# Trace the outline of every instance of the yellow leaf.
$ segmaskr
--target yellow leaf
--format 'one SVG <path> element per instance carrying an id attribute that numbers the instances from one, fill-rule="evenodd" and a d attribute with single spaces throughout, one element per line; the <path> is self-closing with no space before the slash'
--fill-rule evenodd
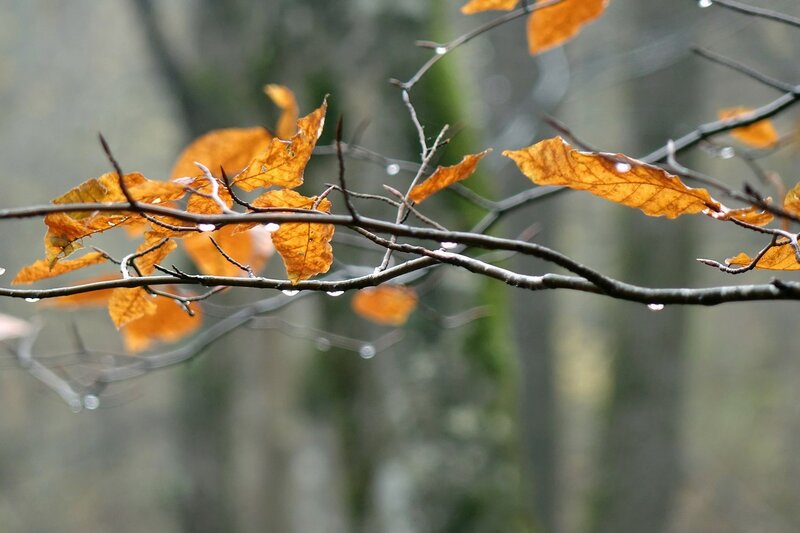
<path id="1" fill-rule="evenodd" d="M 753 225 L 762 226 L 772 221 L 774 217 L 771 213 L 759 210 L 758 208 L 752 206 L 750 207 L 731 209 L 723 208 L 723 211 L 713 216 L 721 220 L 734 219 Z"/>
<path id="2" fill-rule="evenodd" d="M 420 203 L 440 190 L 467 178 L 473 174 L 480 160 L 492 150 L 488 149 L 478 154 L 474 154 L 466 155 L 458 164 L 451 166 L 439 166 L 433 174 L 427 179 L 413 188 L 410 193 L 410 199 L 417 203 Z"/>
<path id="3" fill-rule="evenodd" d="M 355 312 L 364 318 L 382 325 L 401 326 L 407 321 L 409 315 L 417 306 L 417 296 L 414 290 L 409 287 L 393 285 L 381 285 L 377 287 L 366 288 L 358 291 L 352 299 L 352 306 Z"/>
<path id="4" fill-rule="evenodd" d="M 231 128 L 214 130 L 199 137 L 183 150 L 179 156 L 171 172 L 171 178 L 195 177 L 203 174 L 194 163 L 199 162 L 207 167 L 213 174 L 218 175 L 221 166 L 229 176 L 233 176 L 245 168 L 252 159 L 266 147 L 272 137 L 264 128 L 257 127 L 249 128 Z"/>
<path id="5" fill-rule="evenodd" d="M 66 260 L 59 262 L 52 266 L 48 260 L 37 260 L 32 264 L 21 269 L 12 282 L 14 284 L 29 284 L 41 280 L 61 275 L 87 266 L 101 263 L 107 260 L 105 256 L 98 252 L 89 252 L 80 258 L 73 260 Z"/>
<path id="6" fill-rule="evenodd" d="M 330 224 L 306 223 L 283 223 L 272 235 L 272 241 L 286 268 L 288 278 L 293 284 L 321 273 L 327 272 L 334 260 L 330 243 L 334 233 L 334 226 Z M 317 198 L 307 198 L 292 190 L 282 189 L 281 190 L 267 191 L 251 203 L 256 207 L 286 207 L 311 209 Z M 330 202 L 324 198 L 316 209 L 329 214 L 331 207 Z"/>
<path id="7" fill-rule="evenodd" d="M 608 4 L 608 0 L 564 0 L 552 6 L 536 10 L 528 17 L 527 30 L 530 54 L 534 55 L 563 44 L 577 34 L 583 26 L 591 22 L 602 15 Z M 545 0 L 538 0 L 538 4 Z"/>
<path id="8" fill-rule="evenodd" d="M 247 275 L 240 268 L 226 259 L 214 246 L 210 239 L 211 236 L 223 250 L 234 260 L 245 266 L 249 266 L 254 273 L 258 273 L 263 267 L 274 251 L 270 234 L 264 227 L 259 225 L 247 231 L 237 233 L 235 225 L 228 225 L 212 233 L 192 234 L 183 240 L 186 252 L 201 272 L 207 275 L 222 276 L 238 276 Z"/>
<path id="9" fill-rule="evenodd" d="M 206 177 L 201 177 L 194 180 L 192 187 L 202 194 L 191 194 L 188 201 L 186 210 L 191 213 L 212 214 L 221 214 L 223 211 L 216 199 L 206 196 L 214 193 L 214 184 Z M 233 205 L 233 200 L 231 195 L 225 185 L 218 178 L 213 178 L 216 183 L 216 196 L 229 208 Z"/>
<path id="10" fill-rule="evenodd" d="M 620 154 L 611 154 L 576 151 L 559 136 L 517 151 L 506 151 L 502 154 L 513 159 L 523 174 L 539 185 L 559 185 L 578 190 L 584 190 L 611 201 L 640 209 L 647 215 L 674 218 L 680 215 L 698 213 L 708 209 L 717 213 L 721 208 L 720 204 L 711 198 L 705 189 L 687 187 L 675 176 L 658 167 L 652 166 Z"/>
<path id="11" fill-rule="evenodd" d="M 756 269 L 778 270 L 789 271 L 800 270 L 800 263 L 798 263 L 794 248 L 790 244 L 786 243 L 771 248 L 761 257 L 756 265 Z M 746 254 L 742 252 L 736 256 L 727 260 L 730 265 L 742 266 L 749 265 L 754 260 Z"/>
<path id="12" fill-rule="evenodd" d="M 158 341 L 170 343 L 175 342 L 198 329 L 203 321 L 199 306 L 190 303 L 195 316 L 191 316 L 173 299 L 162 296 L 158 296 L 149 300 L 155 307 L 154 311 L 129 322 L 122 329 L 123 340 L 127 349 L 132 352 L 141 351 L 148 348 L 153 342 Z"/>
<path id="13" fill-rule="evenodd" d="M 761 149 L 768 148 L 773 145 L 779 140 L 779 136 L 772 123 L 768 118 L 749 125 L 733 129 L 731 133 L 732 136 L 743 143 L 754 148 Z M 719 110 L 718 115 L 721 120 L 726 120 L 743 117 L 754 111 L 750 108 L 740 106 Z"/>
<path id="14" fill-rule="evenodd" d="M 246 191 L 251 191 L 257 188 L 273 186 L 273 185 L 288 188 L 295 188 L 303 183 L 303 174 L 323 128 L 327 104 L 324 100 L 322 104 L 318 109 L 297 121 L 298 132 L 289 140 L 271 139 L 267 150 L 255 157 L 246 170 L 233 180 L 236 185 Z"/>
<path id="15" fill-rule="evenodd" d="M 297 133 L 297 127 L 296 123 L 299 116 L 299 111 L 295 96 L 291 90 L 285 86 L 274 84 L 268 84 L 263 88 L 268 97 L 283 111 L 276 126 L 276 135 L 281 139 L 288 139 Z"/>
<path id="16" fill-rule="evenodd" d="M 491 10 L 512 10 L 519 2 L 519 0 L 471 0 L 460 9 L 463 14 L 474 14 L 480 12 Z"/>

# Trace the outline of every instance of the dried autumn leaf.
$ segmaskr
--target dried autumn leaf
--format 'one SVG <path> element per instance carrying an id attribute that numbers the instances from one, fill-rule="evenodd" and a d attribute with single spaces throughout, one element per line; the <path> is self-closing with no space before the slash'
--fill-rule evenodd
<path id="1" fill-rule="evenodd" d="M 306 223 L 283 223 L 277 231 L 273 232 L 272 239 L 275 249 L 281 256 L 287 271 L 287 277 L 293 284 L 321 273 L 327 272 L 334 260 L 330 243 L 334 233 L 334 226 L 330 224 Z M 317 197 L 307 198 L 292 190 L 282 189 L 281 190 L 267 191 L 252 202 L 255 207 L 286 207 L 312 209 Z M 318 211 L 329 213 L 332 205 L 324 198 L 317 207 Z"/>
<path id="2" fill-rule="evenodd" d="M 440 190 L 469 177 L 475 172 L 477 165 L 482 158 L 492 150 L 488 149 L 480 153 L 466 155 L 458 164 L 445 167 L 440 165 L 433 174 L 427 179 L 413 188 L 410 193 L 410 199 L 417 203 L 420 203 Z"/>
<path id="3" fill-rule="evenodd" d="M 193 234 L 183 240 L 186 252 L 201 272 L 207 275 L 235 277 L 245 275 L 244 271 L 224 257 L 211 242 L 211 238 L 234 260 L 245 266 L 249 266 L 254 273 L 259 272 L 274 251 L 271 238 L 271 233 L 262 226 L 257 226 L 247 231 L 237 232 L 236 226 L 228 225 L 212 233 Z"/>
<path id="4" fill-rule="evenodd" d="M 87 266 L 101 263 L 107 260 L 106 256 L 98 252 L 90 252 L 78 259 L 61 261 L 52 266 L 49 261 L 44 259 L 35 261 L 35 262 L 21 269 L 11 284 L 29 284 L 41 280 L 61 275 Z"/>
<path id="5" fill-rule="evenodd" d="M 246 170 L 233 180 L 236 185 L 246 191 L 251 191 L 257 188 L 275 186 L 290 188 L 295 188 L 302 184 L 304 171 L 312 154 L 323 128 L 327 106 L 327 102 L 323 101 L 322 105 L 317 109 L 297 122 L 298 131 L 289 141 L 274 138 L 270 141 L 268 149 L 254 158 Z"/>
<path id="6" fill-rule="evenodd" d="M 202 316 L 199 306 L 189 304 L 194 312 L 194 316 L 190 316 L 175 300 L 162 296 L 149 299 L 155 307 L 154 311 L 128 323 L 121 329 L 125 348 L 132 352 L 137 352 L 148 348 L 152 343 L 157 341 L 169 343 L 177 341 L 198 329 L 202 322 Z"/>
<path id="7" fill-rule="evenodd" d="M 229 209 L 233 204 L 233 200 L 231 194 L 222 182 L 215 177 L 213 182 L 204 176 L 196 179 L 193 183 L 193 188 L 202 194 L 191 194 L 188 201 L 186 210 L 191 213 L 212 214 L 219 214 L 223 212 L 222 207 L 218 201 L 222 201 Z M 216 198 L 212 197 L 216 194 Z"/>
<path id="8" fill-rule="evenodd" d="M 768 148 L 776 143 L 780 139 L 771 120 L 765 119 L 746 126 L 736 128 L 731 131 L 732 136 L 743 143 L 754 148 L 761 149 Z M 728 120 L 745 116 L 753 111 L 751 108 L 740 106 L 719 110 L 718 115 L 721 120 Z"/>
<path id="9" fill-rule="evenodd" d="M 109 313 L 116 327 L 120 328 L 124 325 L 143 316 L 155 313 L 156 306 L 151 297 L 143 287 L 134 288 L 118 288 L 113 290 L 109 302 Z M 151 250 L 133 261 L 142 276 L 150 275 L 154 269 L 154 265 L 159 263 L 176 248 L 175 241 L 169 240 L 160 246 L 153 248 L 158 241 L 154 235 L 147 233 L 145 242 L 137 248 L 137 254 L 149 249 Z"/>
<path id="10" fill-rule="evenodd" d="M 297 131 L 297 122 L 299 115 L 299 109 L 294 94 L 289 88 L 282 85 L 274 84 L 269 84 L 264 87 L 265 94 L 283 111 L 276 126 L 276 135 L 281 139 L 290 139 Z"/>
<path id="11" fill-rule="evenodd" d="M 778 270 L 789 271 L 800 270 L 800 264 L 797 259 L 794 248 L 790 244 L 786 243 L 771 248 L 761 257 L 756 265 L 756 269 Z M 727 260 L 728 264 L 738 266 L 745 266 L 751 264 L 754 259 L 742 252 L 736 256 Z"/>
<path id="12" fill-rule="evenodd" d="M 77 309 L 91 307 L 103 307 L 107 305 L 114 289 L 101 289 L 88 292 L 85 292 L 43 300 L 43 305 L 55 307 Z M 120 279 L 119 273 L 85 279 L 75 284 L 80 285 Z"/>
<path id="13" fill-rule="evenodd" d="M 783 206 L 786 211 L 792 213 L 796 215 L 800 215 L 800 183 L 798 183 L 790 190 L 786 194 L 784 198 L 784 204 Z"/>
<path id="14" fill-rule="evenodd" d="M 512 10 L 519 2 L 519 0 L 471 0 L 460 9 L 463 14 L 474 14 L 480 12 L 491 10 Z"/>
<path id="15" fill-rule="evenodd" d="M 731 209 L 723 208 L 722 212 L 714 214 L 714 217 L 723 220 L 734 219 L 753 225 L 762 226 L 772 221 L 774 217 L 771 213 L 760 210 L 756 207 L 750 206 L 750 207 Z"/>
<path id="16" fill-rule="evenodd" d="M 355 312 L 366 319 L 382 325 L 401 326 L 407 321 L 409 315 L 417 306 L 417 295 L 411 287 L 392 285 L 381 285 L 377 287 L 366 288 L 358 291 L 352 299 L 352 306 Z"/>
<path id="17" fill-rule="evenodd" d="M 608 0 L 564 0 L 554 5 L 536 10 L 529 16 L 527 23 L 527 31 L 530 54 L 534 55 L 563 44 L 577 34 L 583 26 L 591 22 L 602 15 L 608 4 Z M 538 4 L 545 0 L 538 0 Z"/>
<path id="18" fill-rule="evenodd" d="M 658 167 L 652 166 L 620 154 L 609 154 L 577 151 L 558 136 L 517 151 L 506 151 L 502 154 L 513 159 L 523 174 L 539 185 L 559 185 L 578 190 L 584 190 L 611 201 L 640 209 L 647 215 L 674 218 L 680 215 L 698 213 L 708 209 L 717 213 L 721 208 L 720 204 L 711 198 L 705 189 L 687 187 L 675 176 Z"/>
<path id="19" fill-rule="evenodd" d="M 171 178 L 176 179 L 184 177 L 195 177 L 202 174 L 194 162 L 200 162 L 216 174 L 222 166 L 229 175 L 234 175 L 246 167 L 254 157 L 264 150 L 272 137 L 265 128 L 257 127 L 249 128 L 231 128 L 214 130 L 199 137 L 186 147 L 179 156 L 171 172 Z"/>

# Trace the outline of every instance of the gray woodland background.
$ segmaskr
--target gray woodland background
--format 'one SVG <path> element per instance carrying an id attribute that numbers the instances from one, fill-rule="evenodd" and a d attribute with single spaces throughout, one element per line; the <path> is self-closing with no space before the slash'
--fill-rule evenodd
<path id="1" fill-rule="evenodd" d="M 639 305 L 568 292 L 526 294 L 449 269 L 424 297 L 429 308 L 411 318 L 404 341 L 366 361 L 348 350 L 319 351 L 313 338 L 292 338 L 276 330 L 245 329 L 219 342 L 190 364 L 152 374 L 109 391 L 97 411 L 74 413 L 4 356 L 0 363 L 0 529 L 5 532 L 203 531 L 446 532 L 540 531 L 545 532 L 789 532 L 799 530 L 800 359 L 794 338 L 797 303 L 734 304 L 716 308 L 668 308 L 656 314 Z M 486 18 L 461 16 L 457 0 L 228 0 L 0 1 L 0 208 L 42 203 L 79 182 L 109 170 L 95 137 L 102 130 L 124 168 L 163 178 L 182 145 L 212 127 L 274 123 L 277 112 L 259 91 L 269 81 L 293 87 L 305 113 L 331 93 L 331 118 L 343 112 L 350 130 L 369 120 L 361 143 L 389 156 L 414 159 L 418 146 L 397 92 L 385 80 L 408 77 L 428 55 L 412 46 L 415 39 L 450 39 Z M 446 121 L 462 129 L 443 159 L 446 163 L 490 145 L 497 149 L 472 184 L 493 198 L 521 190 L 529 183 L 496 153 L 552 134 L 537 118 L 551 112 L 591 144 L 606 150 L 642 155 L 732 105 L 756 106 L 774 97 L 769 89 L 690 55 L 690 46 L 700 44 L 753 64 L 771 75 L 797 83 L 800 34 L 795 30 L 688 2 L 613 0 L 606 15 L 565 48 L 532 59 L 526 52 L 522 22 L 509 24 L 445 58 L 413 93 L 429 132 Z M 657 286 L 696 286 L 733 281 L 694 262 L 695 257 L 723 258 L 761 246 L 752 236 L 703 218 L 673 222 L 652 219 L 583 195 L 569 194 L 514 214 L 499 231 L 510 237 L 536 221 L 542 226 L 537 241 L 557 247 L 600 270 L 629 281 Z M 1 301 L 0 311 L 45 320 L 48 333 L 37 346 L 48 354 L 68 349 L 73 320 L 91 346 L 119 349 L 116 333 L 103 312 L 67 316 L 23 302 Z M 321 296 L 300 300 L 281 315 L 290 322 L 371 340 L 386 332 L 349 316 L 347 300 Z M 41 221 L 4 222 L 0 236 L 0 263 L 11 272 L 41 256 Z M 404 187 L 409 175 L 388 176 L 381 167 L 349 162 L 350 183 L 375 193 L 383 182 Z M 698 152 L 684 160 L 734 185 L 750 177 L 741 162 L 716 160 Z M 428 208 L 452 227 L 465 227 L 477 214 L 445 194 Z M 436 316 L 489 304 L 492 315 L 456 329 L 441 328 Z M 789 149 L 767 161 L 790 185 L 798 179 L 798 156 Z M 314 193 L 336 173 L 322 156 L 311 165 L 303 191 Z M 217 300 L 211 314 L 264 296 L 240 290 Z M 762 0 L 761 5 L 800 15 L 796 2 Z M 133 244 L 100 239 L 97 243 L 119 253 Z M 535 273 L 548 267 L 519 259 L 515 266 Z M 777 121 L 782 132 L 796 126 L 793 116 Z"/>

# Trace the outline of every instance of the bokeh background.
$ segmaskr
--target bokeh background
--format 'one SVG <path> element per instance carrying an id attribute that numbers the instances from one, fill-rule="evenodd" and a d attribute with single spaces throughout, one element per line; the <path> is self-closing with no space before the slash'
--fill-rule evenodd
<path id="1" fill-rule="evenodd" d="M 422 307 L 403 330 L 403 340 L 366 360 L 356 350 L 326 349 L 325 331 L 368 342 L 389 332 L 351 315 L 348 296 L 300 298 L 279 315 L 290 327 L 246 327 L 221 340 L 187 364 L 149 374 L 109 390 L 95 410 L 76 413 L 3 354 L 0 366 L 0 529 L 5 532 L 272 531 L 323 532 L 788 532 L 800 530 L 800 401 L 800 359 L 795 339 L 797 303 L 753 303 L 650 311 L 644 306 L 574 292 L 526 293 L 449 268 L 424 284 Z M 407 78 L 431 53 L 413 46 L 414 39 L 447 41 L 493 16 L 461 16 L 458 0 L 169 0 L 69 0 L 0 0 L 0 208 L 42 204 L 81 181 L 109 170 L 95 135 L 102 130 L 124 169 L 165 178 L 178 152 L 193 137 L 214 127 L 274 124 L 278 112 L 260 91 L 265 82 L 293 87 L 305 113 L 331 93 L 331 117 L 344 114 L 350 134 L 364 124 L 359 143 L 390 157 L 417 158 L 416 138 L 391 77 Z M 685 1 L 613 0 L 606 15 L 564 48 L 531 59 L 526 50 L 522 20 L 502 27 L 442 59 L 413 95 L 429 132 L 447 122 L 460 130 L 441 162 L 491 146 L 496 149 L 470 185 L 497 199 L 530 185 L 499 153 L 554 134 L 539 118 L 552 113 L 590 145 L 639 156 L 715 117 L 720 107 L 762 105 L 776 96 L 773 90 L 692 55 L 691 46 L 705 46 L 756 66 L 774 77 L 797 83 L 800 34 L 796 29 Z M 770 279 L 763 272 L 732 280 L 694 261 L 695 257 L 725 258 L 763 245 L 757 237 L 702 217 L 676 221 L 656 220 L 585 195 L 565 194 L 515 213 L 496 231 L 509 237 L 538 222 L 537 241 L 555 247 L 612 276 L 651 286 L 699 286 Z M 121 342 L 104 312 L 63 313 L 25 302 L 0 301 L 0 311 L 46 324 L 36 352 L 55 355 L 74 346 L 74 327 L 93 349 L 119 350 Z M 4 221 L 0 233 L 0 261 L 10 274 L 41 256 L 41 221 Z M 681 160 L 732 185 L 754 179 L 741 161 L 696 150 Z M 350 160 L 347 179 L 359 190 L 380 192 L 382 182 L 405 188 L 410 175 Z M 478 214 L 457 197 L 443 194 L 425 210 L 452 228 L 465 228 Z M 267 295 L 239 290 L 218 298 L 207 309 L 211 320 Z M 797 154 L 790 147 L 764 160 L 790 186 L 799 178 Z M 303 191 L 313 195 L 337 175 L 328 156 L 313 160 Z M 445 318 L 475 306 L 488 306 L 489 315 L 452 328 Z M 342 247 L 336 257 L 368 266 L 381 256 Z M 752 0 L 759 5 L 800 16 L 793 0 Z M 514 258 L 509 265 L 527 272 L 549 272 L 545 264 Z M 109 239 L 96 241 L 117 254 L 135 246 L 135 242 Z M 775 122 L 784 134 L 797 126 L 791 110 Z M 322 143 L 332 139 L 330 121 Z"/>

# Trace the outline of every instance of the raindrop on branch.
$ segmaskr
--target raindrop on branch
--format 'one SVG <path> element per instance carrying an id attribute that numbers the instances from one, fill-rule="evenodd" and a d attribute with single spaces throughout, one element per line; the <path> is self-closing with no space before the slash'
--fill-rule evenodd
<path id="1" fill-rule="evenodd" d="M 735 150 L 733 147 L 729 146 L 724 146 L 726 147 L 722 147 L 719 151 L 719 156 L 723 159 L 729 159 L 733 158 L 736 154 Z"/>
<path id="2" fill-rule="evenodd" d="M 91 394 L 87 394 L 83 399 L 83 405 L 86 409 L 90 410 L 94 410 L 98 408 L 100 404 L 99 398 L 95 395 Z"/>
<path id="3" fill-rule="evenodd" d="M 437 46 L 435 49 L 435 53 L 438 55 L 443 55 L 447 53 L 448 51 L 447 47 L 443 46 Z"/>
<path id="4" fill-rule="evenodd" d="M 25 301 L 31 303 L 35 303 L 41 300 L 39 299 L 41 298 L 30 297 L 29 298 L 25 298 Z"/>
<path id="5" fill-rule="evenodd" d="M 336 297 L 341 295 L 345 292 L 340 290 L 338 291 L 328 291 L 327 294 L 332 297 Z"/>
<path id="6" fill-rule="evenodd" d="M 359 349 L 359 355 L 364 359 L 371 359 L 376 355 L 376 351 L 375 347 L 371 344 L 363 344 Z"/>
<path id="7" fill-rule="evenodd" d="M 699 0 L 698 2 L 698 6 L 701 8 L 705 8 L 710 7 L 713 3 L 713 1 L 711 0 Z"/>
<path id="8" fill-rule="evenodd" d="M 267 223 L 264 227 L 266 231 L 270 232 L 274 232 L 279 230 L 280 229 L 280 225 L 275 223 Z"/>
<path id="9" fill-rule="evenodd" d="M 632 168 L 630 164 L 626 162 L 617 162 L 615 165 L 615 169 L 617 172 L 624 173 L 629 172 Z"/>
<path id="10" fill-rule="evenodd" d="M 211 232 L 215 231 L 216 227 L 214 224 L 199 224 L 198 223 L 197 228 L 200 232 Z"/>
<path id="11" fill-rule="evenodd" d="M 453 249 L 457 247 L 459 243 L 453 242 L 445 241 L 440 243 L 440 246 L 445 249 Z"/>
<path id="12" fill-rule="evenodd" d="M 389 176 L 393 176 L 397 175 L 400 171 L 400 166 L 395 163 L 391 163 L 386 166 L 386 172 Z"/>
<path id="13" fill-rule="evenodd" d="M 660 311 L 664 309 L 664 304 L 656 303 L 652 303 L 647 305 L 648 309 L 654 312 L 656 312 Z"/>
<path id="14" fill-rule="evenodd" d="M 286 289 L 288 290 L 283 290 L 281 291 L 284 295 L 289 296 L 293 296 L 299 293 L 299 290 L 290 290 Z"/>

